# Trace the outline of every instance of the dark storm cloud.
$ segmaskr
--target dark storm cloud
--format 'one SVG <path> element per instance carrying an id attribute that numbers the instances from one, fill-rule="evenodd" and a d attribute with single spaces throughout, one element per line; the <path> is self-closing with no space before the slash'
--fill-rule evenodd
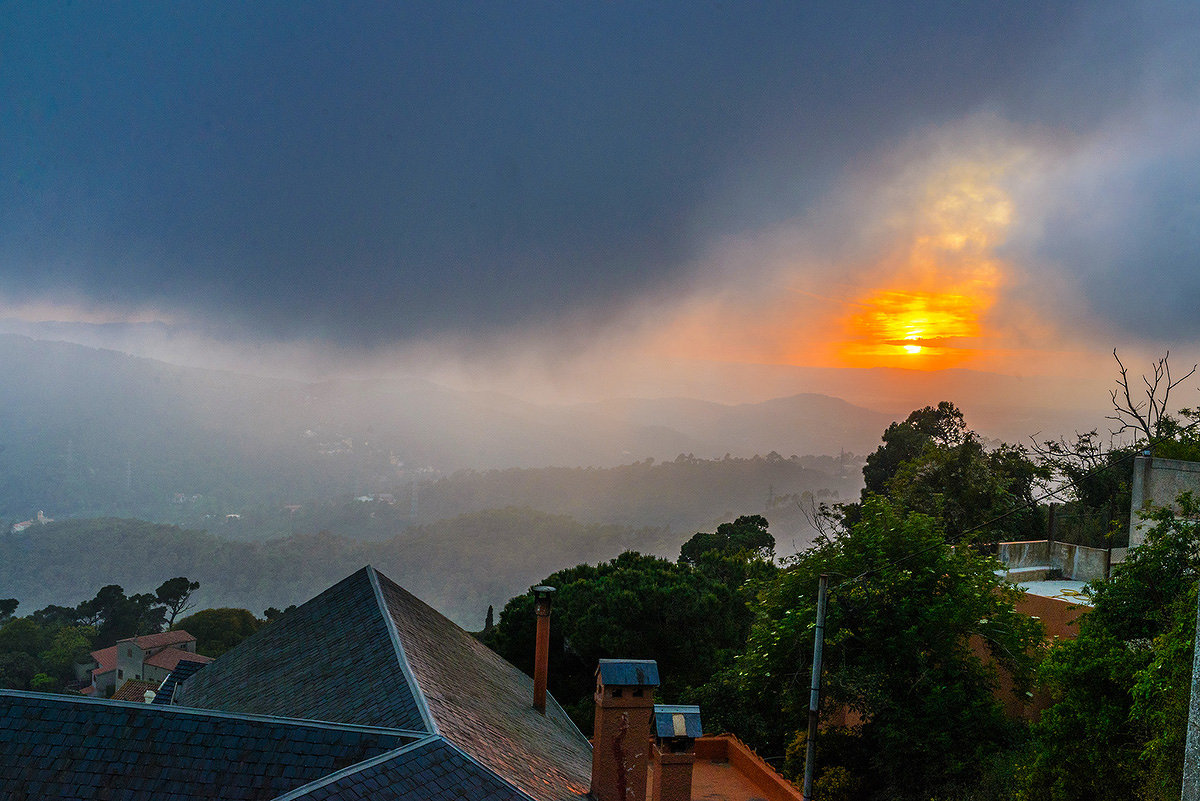
<path id="1" fill-rule="evenodd" d="M 1112 342 L 1140 342 L 1154 346 L 1191 345 L 1200 339 L 1200 185 L 1200 7 L 1193 3 L 1119 6 L 1088 21 L 1061 60 L 1062 67 L 1046 80 L 1064 97 L 1072 86 L 1097 112 L 1096 118 L 1079 119 L 1075 129 L 1053 153 L 1034 189 L 1018 199 L 1027 223 L 1011 245 L 1010 256 L 1066 281 L 1072 295 L 1082 303 L 1083 318 L 1063 322 L 1108 333 Z M 1043 114 L 1043 125 L 1062 121 L 1064 111 Z M 1109 92 L 1107 104 L 1095 99 L 1104 88 Z"/>
<path id="2" fill-rule="evenodd" d="M 79 302 L 119 309 L 153 308 L 264 338 L 320 338 L 332 343 L 372 345 L 447 332 L 478 335 L 560 319 L 599 319 L 631 297 L 667 287 L 713 239 L 800 215 L 846 168 L 912 133 L 991 106 L 1019 122 L 1087 130 L 1141 90 L 1146 54 L 1158 52 L 1170 14 L 1143 14 L 1131 21 L 1107 7 L 1035 3 L 931 3 L 914 10 L 893 3 L 841 4 L 242 4 L 214 2 L 189 6 L 129 3 L 60 7 L 6 5 L 0 40 L 0 296 L 14 300 Z M 1178 220 L 1186 232 L 1162 253 L 1164 271 L 1183 264 L 1195 239 L 1195 206 Z M 1161 183 L 1163 205 L 1189 185 Z M 1111 261 L 1119 294 L 1125 262 Z M 1125 227 L 1133 242 L 1154 225 Z"/>

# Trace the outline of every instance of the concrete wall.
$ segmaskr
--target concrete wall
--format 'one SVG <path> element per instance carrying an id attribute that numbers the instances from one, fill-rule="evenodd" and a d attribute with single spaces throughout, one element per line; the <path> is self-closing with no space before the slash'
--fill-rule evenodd
<path id="1" fill-rule="evenodd" d="M 1200 462 L 1194 462 L 1145 456 L 1139 456 L 1134 459 L 1132 482 L 1129 547 L 1136 547 L 1145 541 L 1145 533 L 1149 526 L 1141 517 L 1140 513 L 1156 506 L 1174 508 L 1178 495 L 1184 491 L 1190 491 L 1200 496 Z"/>
<path id="2" fill-rule="evenodd" d="M 117 642 L 117 669 L 116 686 L 118 687 L 128 679 L 142 679 L 142 669 L 145 653 L 133 640 Z"/>
<path id="3" fill-rule="evenodd" d="M 1063 578 L 1082 581 L 1092 581 L 1106 578 L 1109 561 L 1108 550 L 1087 547 L 1066 543 L 1037 540 L 998 543 L 997 558 L 1011 571 L 1024 573 L 1024 580 L 1035 580 L 1045 575 L 1035 576 L 1031 570 L 1037 568 L 1061 571 Z M 1010 579 L 1018 581 L 1019 575 L 1011 575 Z"/>
<path id="4" fill-rule="evenodd" d="M 1050 565 L 1050 542 L 1046 540 L 1003 542 L 998 544 L 997 558 L 1011 570 Z"/>
<path id="5" fill-rule="evenodd" d="M 1050 566 L 1061 571 L 1064 578 L 1082 581 L 1092 581 L 1101 580 L 1107 577 L 1109 561 L 1109 553 L 1107 549 L 1100 549 L 1059 542 L 1053 542 L 1050 549 Z"/>

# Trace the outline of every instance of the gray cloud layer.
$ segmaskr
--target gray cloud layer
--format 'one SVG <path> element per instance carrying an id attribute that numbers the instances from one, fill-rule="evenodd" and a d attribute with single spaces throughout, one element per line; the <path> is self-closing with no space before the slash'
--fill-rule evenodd
<path id="1" fill-rule="evenodd" d="M 371 346 L 445 334 L 479 337 L 570 321 L 586 328 L 645 293 L 668 295 L 715 240 L 803 216 L 846 173 L 912 135 L 983 111 L 1077 144 L 1052 190 L 1071 200 L 1045 210 L 1042 233 L 1015 246 L 1044 267 L 1074 275 L 1095 312 L 1133 331 L 1168 336 L 1181 319 L 1199 337 L 1194 307 L 1199 145 L 1194 123 L 1198 34 L 1195 5 L 929 3 L 914 11 L 883 2 L 846 8 L 793 4 L 555 4 L 254 5 L 213 2 L 190 8 L 132 3 L 49 10 L 41 4 L 8 7 L 0 27 L 0 295 L 12 301 L 59 301 L 124 311 L 147 307 L 247 339 L 318 339 L 338 345 Z M 1148 263 L 1172 299 L 1163 305 L 1136 270 Z M 1162 114 L 1161 128 L 1129 117 Z M 1125 150 L 1157 146 L 1137 161 Z M 1148 308 L 1159 310 L 1152 327 L 1142 327 Z"/>

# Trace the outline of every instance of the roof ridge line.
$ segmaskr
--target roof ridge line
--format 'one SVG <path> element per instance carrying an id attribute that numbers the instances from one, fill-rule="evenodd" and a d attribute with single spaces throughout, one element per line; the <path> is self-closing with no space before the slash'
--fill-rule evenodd
<path id="1" fill-rule="evenodd" d="M 482 762 L 448 738 L 443 738 L 449 746 L 460 753 L 463 757 L 483 770 L 511 789 L 519 795 L 532 800 L 532 796 L 492 768 Z"/>
<path id="2" fill-rule="evenodd" d="M 438 740 L 448 742 L 443 736 L 436 734 L 429 734 L 420 739 L 366 760 L 353 764 L 293 789 L 271 799 L 271 801 L 291 801 L 315 790 L 371 767 L 386 762 L 412 750 L 422 747 Z"/>
<path id="3" fill-rule="evenodd" d="M 583 740 L 587 743 L 589 749 L 593 749 L 591 738 L 587 737 L 570 716 L 549 691 L 547 691 L 547 697 L 553 704 L 557 710 L 579 736 Z"/>
<path id="4" fill-rule="evenodd" d="M 312 719 L 236 712 L 174 704 L 167 705 L 153 704 L 137 701 L 127 701 L 9 689 L 0 689 L 0 697 L 8 696 L 65 703 L 81 703 L 108 706 L 118 706 L 151 710 L 168 714 L 184 714 L 269 723 L 296 725 L 328 730 L 407 736 L 420 739 L 429 736 L 428 732 L 407 729 Z"/>
<path id="5" fill-rule="evenodd" d="M 430 734 L 439 735 L 439 730 L 423 692 L 413 673 L 400 638 L 399 633 L 383 594 L 378 575 L 373 566 L 368 564 L 366 568 L 378 607 L 385 621 L 385 625 L 397 656 L 402 671 L 406 678 L 420 713 L 430 730 Z"/>

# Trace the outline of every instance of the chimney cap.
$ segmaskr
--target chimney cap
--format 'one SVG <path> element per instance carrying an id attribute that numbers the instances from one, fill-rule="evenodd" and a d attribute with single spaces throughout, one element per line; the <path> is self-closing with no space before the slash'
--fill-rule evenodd
<path id="1" fill-rule="evenodd" d="M 531 587 L 530 591 L 539 599 L 547 597 L 556 592 L 556 588 L 548 585 L 537 585 Z"/>
<path id="2" fill-rule="evenodd" d="M 701 737 L 703 733 L 700 715 L 700 708 L 696 705 L 656 705 L 654 707 L 654 728 L 656 736 L 663 739 L 684 737 L 694 739 Z"/>
<path id="3" fill-rule="evenodd" d="M 644 686 L 657 687 L 660 683 L 656 660 L 604 659 L 600 659 L 597 670 L 604 685 L 609 686 Z"/>

